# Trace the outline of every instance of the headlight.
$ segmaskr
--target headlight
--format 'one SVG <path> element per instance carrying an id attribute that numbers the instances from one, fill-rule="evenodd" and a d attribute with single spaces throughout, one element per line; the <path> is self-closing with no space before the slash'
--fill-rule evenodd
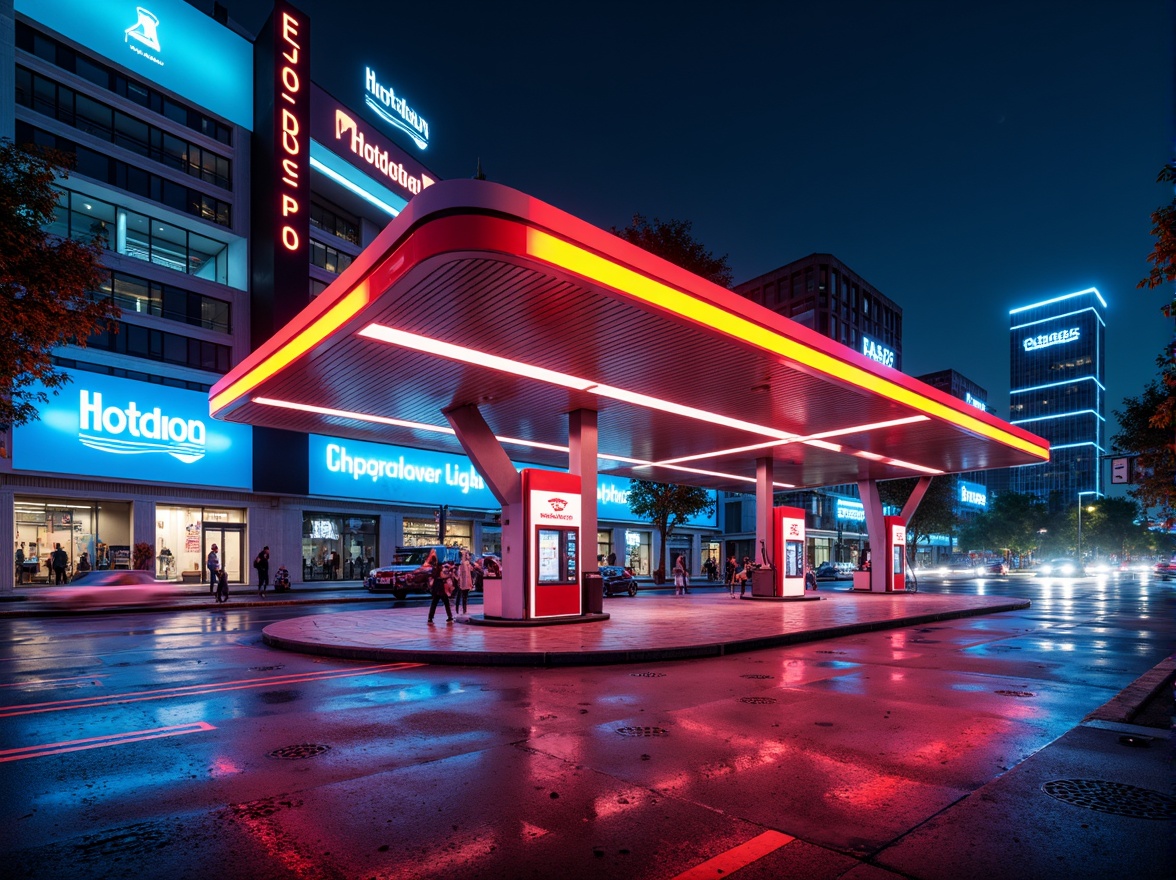
<path id="1" fill-rule="evenodd" d="M 1075 574 L 1075 565 L 1067 563 L 1061 566 L 1061 574 L 1068 576 Z"/>

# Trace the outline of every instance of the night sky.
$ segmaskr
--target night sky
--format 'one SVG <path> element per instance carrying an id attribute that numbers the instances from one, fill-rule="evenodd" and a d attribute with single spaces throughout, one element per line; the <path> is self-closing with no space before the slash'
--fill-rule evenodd
<path id="1" fill-rule="evenodd" d="M 443 178 L 472 177 L 479 158 L 488 179 L 513 187 L 605 228 L 627 225 L 633 214 L 692 221 L 696 237 L 717 255 L 726 254 L 738 283 L 814 252 L 832 253 L 904 309 L 903 371 L 915 375 L 952 367 L 985 388 L 999 416 L 1008 417 L 1010 308 L 1095 285 L 1108 302 L 1108 442 L 1116 427 L 1111 412 L 1156 374 L 1155 358 L 1174 329 L 1158 313 L 1169 292 L 1137 290 L 1151 246 L 1150 213 L 1173 195 L 1155 177 L 1172 155 L 1172 7 L 1169 0 L 940 2 L 682 3 L 371 3 L 360 0 L 294 0 L 311 17 L 313 78 L 346 104 L 362 108 L 364 65 L 370 65 L 430 123 L 430 145 L 425 154 L 400 141 Z M 255 34 L 271 7 L 261 0 L 224 0 L 234 21 Z"/>

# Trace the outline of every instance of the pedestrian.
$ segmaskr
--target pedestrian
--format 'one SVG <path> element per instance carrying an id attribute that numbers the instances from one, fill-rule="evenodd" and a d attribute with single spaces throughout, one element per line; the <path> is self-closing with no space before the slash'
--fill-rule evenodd
<path id="1" fill-rule="evenodd" d="M 23 543 L 16 547 L 15 554 L 15 579 L 16 583 L 23 583 L 23 577 L 25 558 L 24 545 Z"/>
<path id="2" fill-rule="evenodd" d="M 607 564 L 610 566 L 615 566 L 617 558 L 615 551 L 610 551 L 607 557 Z"/>
<path id="3" fill-rule="evenodd" d="M 742 598 L 744 596 L 748 581 L 751 576 L 752 568 L 750 558 L 744 555 L 742 567 L 736 572 L 735 581 L 738 582 L 740 590 L 738 595 Z M 734 591 L 732 588 L 732 596 L 734 596 Z"/>
<path id="4" fill-rule="evenodd" d="M 92 570 L 92 565 L 87 552 L 83 552 L 76 566 L 78 573 L 84 573 Z"/>
<path id="5" fill-rule="evenodd" d="M 675 596 L 680 596 L 685 594 L 686 590 L 686 574 L 684 558 L 681 554 L 675 560 L 672 570 L 674 578 L 675 590 Z"/>
<path id="6" fill-rule="evenodd" d="M 338 580 L 341 575 L 341 557 L 337 550 L 333 550 L 330 555 L 331 579 Z"/>
<path id="7" fill-rule="evenodd" d="M 56 543 L 54 551 L 51 554 L 51 561 L 55 585 L 66 584 L 66 570 L 68 563 L 68 555 L 62 548 L 60 543 Z"/>
<path id="8" fill-rule="evenodd" d="M 253 564 L 258 573 L 258 594 L 262 596 L 269 585 L 269 568 L 270 552 L 267 544 L 259 553 L 255 559 Z"/>
<path id="9" fill-rule="evenodd" d="M 732 554 L 728 556 L 725 566 L 724 582 L 728 587 L 729 593 L 733 598 L 734 594 L 735 577 L 737 570 L 736 556 Z"/>
<path id="10" fill-rule="evenodd" d="M 476 578 L 475 568 L 470 559 L 469 551 L 462 549 L 461 554 L 461 560 L 457 567 L 456 586 L 456 593 L 454 613 L 468 613 L 468 596 L 474 587 Z"/>
<path id="11" fill-rule="evenodd" d="M 818 583 L 814 569 L 811 563 L 807 566 L 804 582 L 806 590 L 810 589 L 814 591 L 818 590 Z"/>
<path id="12" fill-rule="evenodd" d="M 429 609 L 427 623 L 430 625 L 434 624 L 434 617 L 438 603 L 443 601 L 447 615 L 447 623 L 453 623 L 453 618 L 449 598 L 454 589 L 451 563 L 442 563 L 439 559 L 435 550 L 430 550 L 421 568 L 427 569 L 430 582 L 431 601 Z"/>
<path id="13" fill-rule="evenodd" d="M 215 594 L 218 584 L 218 572 L 220 568 L 220 563 L 217 544 L 213 543 L 206 559 L 206 564 L 209 574 L 209 584 L 210 592 Z"/>

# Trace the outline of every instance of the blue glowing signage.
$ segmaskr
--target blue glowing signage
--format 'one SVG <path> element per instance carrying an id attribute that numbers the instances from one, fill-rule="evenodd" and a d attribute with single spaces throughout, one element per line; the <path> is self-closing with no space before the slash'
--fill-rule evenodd
<path id="1" fill-rule="evenodd" d="M 252 428 L 214 420 L 208 414 L 208 394 L 85 372 L 73 372 L 71 381 L 41 409 L 39 420 L 13 429 L 13 468 L 19 470 L 43 471 L 101 477 L 252 489 Z"/>
<path id="2" fill-rule="evenodd" d="M 371 67 L 365 67 L 365 103 L 377 116 L 397 130 L 407 135 L 421 151 L 428 148 L 429 132 L 428 122 L 410 106 L 404 98 L 397 95 L 391 87 L 380 83 L 376 73 Z"/>
<path id="3" fill-rule="evenodd" d="M 965 402 L 974 407 L 986 412 L 988 408 L 986 402 L 975 397 L 969 392 L 965 392 L 965 396 L 964 398 Z"/>
<path id="4" fill-rule="evenodd" d="M 41 23 L 95 53 L 247 129 L 253 128 L 253 48 L 250 42 L 181 0 L 15 0 L 15 11 Z"/>
<path id="5" fill-rule="evenodd" d="M 1023 350 L 1028 352 L 1076 341 L 1080 339 L 1081 333 L 1080 328 L 1074 327 L 1067 329 L 1025 338 L 1022 343 Z"/>
<path id="6" fill-rule="evenodd" d="M 864 523 L 866 518 L 863 504 L 859 501 L 839 498 L 835 499 L 834 510 L 835 519 L 838 521 L 844 521 Z"/>
<path id="7" fill-rule="evenodd" d="M 460 455 L 311 434 L 309 438 L 309 493 L 315 495 L 363 499 L 382 502 L 433 505 L 445 504 L 466 509 L 497 510 L 500 506 L 468 458 Z M 598 474 L 597 492 L 598 516 L 601 520 L 642 522 L 628 506 L 629 479 Z M 715 527 L 716 514 L 707 517 L 687 520 L 687 525 Z"/>
<path id="8" fill-rule="evenodd" d="M 962 480 L 959 480 L 959 501 L 961 505 L 981 509 L 986 509 L 987 503 L 987 491 L 985 486 Z"/>
<path id="9" fill-rule="evenodd" d="M 893 350 L 862 335 L 862 353 L 873 360 L 887 367 L 895 367 L 896 355 Z"/>

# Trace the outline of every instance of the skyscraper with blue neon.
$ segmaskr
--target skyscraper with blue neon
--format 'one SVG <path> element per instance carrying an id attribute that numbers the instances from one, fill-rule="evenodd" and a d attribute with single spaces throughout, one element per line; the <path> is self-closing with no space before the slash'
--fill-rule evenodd
<path id="1" fill-rule="evenodd" d="M 1051 458 L 1048 463 L 1011 469 L 1010 490 L 1033 495 L 1048 503 L 1052 510 L 1060 510 L 1104 494 L 1099 461 L 1105 450 L 1105 339 L 1107 303 L 1096 289 L 1092 288 L 1050 298 L 1010 310 L 1010 422 L 1051 441 Z"/>

